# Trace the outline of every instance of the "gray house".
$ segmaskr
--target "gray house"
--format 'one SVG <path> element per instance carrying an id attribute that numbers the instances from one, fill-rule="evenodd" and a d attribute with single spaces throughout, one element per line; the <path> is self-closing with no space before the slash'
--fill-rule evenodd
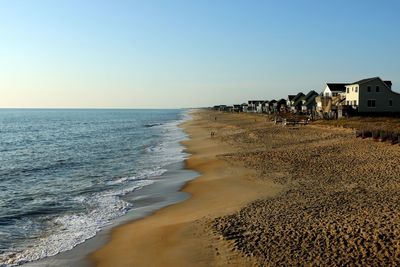
<path id="1" fill-rule="evenodd" d="M 392 91 L 392 81 L 384 81 L 378 77 L 365 79 L 346 85 L 346 105 L 351 106 L 360 113 L 370 113 L 385 114 L 400 113 L 400 94 L 396 92 Z"/>
<path id="2" fill-rule="evenodd" d="M 310 113 L 315 111 L 317 106 L 316 97 L 319 95 L 313 90 L 311 90 L 307 95 L 306 94 L 302 100 L 302 107 L 301 109 L 303 113 Z"/>
<path id="3" fill-rule="evenodd" d="M 290 101 L 290 110 L 293 112 L 301 111 L 302 101 L 305 96 L 304 93 L 300 92 Z"/>

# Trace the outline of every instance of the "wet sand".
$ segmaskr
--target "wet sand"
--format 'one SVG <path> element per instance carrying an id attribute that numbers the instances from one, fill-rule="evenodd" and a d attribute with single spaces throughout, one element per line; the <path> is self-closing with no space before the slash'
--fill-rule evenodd
<path id="1" fill-rule="evenodd" d="M 400 197 L 398 193 L 400 186 L 400 147 L 368 140 L 356 139 L 352 130 L 311 125 L 293 128 L 287 128 L 267 122 L 265 117 L 247 114 L 232 114 L 203 111 L 196 113 L 195 118 L 184 126 L 191 139 L 184 143 L 192 155 L 187 162 L 187 167 L 200 172 L 201 176 L 187 185 L 183 190 L 193 195 L 189 200 L 163 209 L 148 217 L 116 228 L 109 243 L 90 257 L 97 266 L 237 266 L 317 265 L 324 266 L 355 265 L 393 266 L 400 264 Z M 210 138 L 210 131 L 215 131 L 217 136 Z"/>

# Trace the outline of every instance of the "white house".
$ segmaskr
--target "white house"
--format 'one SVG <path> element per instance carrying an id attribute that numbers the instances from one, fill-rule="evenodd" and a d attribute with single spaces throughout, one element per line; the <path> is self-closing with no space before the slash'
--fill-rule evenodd
<path id="1" fill-rule="evenodd" d="M 378 77 L 373 77 L 375 78 L 370 78 L 361 80 L 345 86 L 346 88 L 346 105 L 351 106 L 355 109 L 357 109 L 359 113 L 400 113 L 400 94 L 391 90 L 392 83 L 389 81 L 384 81 Z"/>
<path id="2" fill-rule="evenodd" d="M 268 111 L 268 105 L 269 101 L 263 101 L 259 103 L 257 107 L 257 112 L 260 113 L 267 113 Z"/>
<path id="3" fill-rule="evenodd" d="M 257 107 L 258 109 L 259 104 L 263 102 L 263 100 L 249 100 L 248 103 L 248 107 L 247 111 L 250 112 L 257 112 Z"/>
<path id="4" fill-rule="evenodd" d="M 349 83 L 326 83 L 326 86 L 322 93 L 323 96 L 326 97 L 331 97 L 336 96 L 340 94 L 345 94 L 346 90 L 346 88 L 345 86 Z"/>

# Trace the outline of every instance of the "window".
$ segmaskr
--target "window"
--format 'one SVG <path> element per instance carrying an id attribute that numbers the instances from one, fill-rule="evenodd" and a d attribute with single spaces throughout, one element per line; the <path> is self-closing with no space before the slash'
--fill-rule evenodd
<path id="1" fill-rule="evenodd" d="M 347 105 L 349 105 L 350 100 L 349 102 L 347 99 L 346 104 Z"/>
<path id="2" fill-rule="evenodd" d="M 389 106 L 392 107 L 393 106 L 393 102 L 392 99 L 389 99 Z"/>
<path id="3" fill-rule="evenodd" d="M 357 105 L 357 101 L 355 99 L 353 102 L 354 107 L 355 106 Z"/>
<path id="4" fill-rule="evenodd" d="M 380 90 L 379 86 L 376 86 L 376 91 L 377 93 L 381 91 Z"/>
<path id="5" fill-rule="evenodd" d="M 349 93 L 349 88 L 347 88 L 347 93 Z"/>
<path id="6" fill-rule="evenodd" d="M 367 92 L 370 93 L 371 91 L 371 86 L 368 86 L 367 88 Z"/>
<path id="7" fill-rule="evenodd" d="M 367 106 L 370 107 L 376 107 L 376 100 L 368 100 L 367 102 Z"/>
<path id="8" fill-rule="evenodd" d="M 358 87 L 355 87 L 355 91 L 357 94 L 358 90 Z"/>

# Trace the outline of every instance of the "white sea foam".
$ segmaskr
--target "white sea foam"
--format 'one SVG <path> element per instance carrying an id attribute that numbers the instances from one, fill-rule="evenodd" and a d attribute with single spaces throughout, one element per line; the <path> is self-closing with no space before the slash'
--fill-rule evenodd
<path id="1" fill-rule="evenodd" d="M 122 196 L 140 188 L 154 183 L 153 178 L 163 175 L 167 170 L 167 165 L 180 162 L 187 158 L 187 154 L 183 153 L 183 147 L 179 142 L 186 138 L 186 134 L 178 127 L 179 124 L 191 118 L 187 112 L 184 112 L 181 120 L 159 125 L 153 125 L 152 127 L 160 129 L 162 133 L 162 137 L 157 144 L 146 148 L 147 157 L 143 157 L 140 162 L 144 167 L 135 174 L 128 177 L 120 177 L 103 183 L 111 188 L 107 191 L 105 191 L 86 196 L 75 196 L 72 201 L 80 203 L 86 207 L 87 212 L 83 212 L 61 215 L 52 219 L 50 223 L 54 225 L 51 232 L 47 232 L 46 235 L 36 239 L 34 243 L 28 243 L 6 253 L 0 254 L 0 266 L 12 266 L 54 255 L 64 251 L 69 250 L 88 239 L 96 235 L 96 233 L 106 226 L 112 223 L 114 219 L 123 215 L 131 208 L 131 204 L 123 200 Z"/>
<path id="2" fill-rule="evenodd" d="M 69 250 L 88 239 L 92 237 L 105 226 L 111 223 L 112 220 L 125 214 L 132 205 L 119 197 L 144 186 L 152 184 L 155 181 L 149 180 L 136 181 L 136 182 L 130 186 L 116 191 L 110 191 L 88 197 L 78 197 L 74 200 L 81 201 L 87 204 L 90 208 L 88 213 L 69 214 L 58 217 L 51 221 L 56 226 L 53 231 L 46 236 L 42 237 L 35 241 L 35 244 L 27 244 L 18 251 L 1 255 L 0 262 L 0 266 L 12 266 L 39 259 L 55 255 L 63 251 Z"/>
<path id="3" fill-rule="evenodd" d="M 122 178 L 121 178 L 115 180 L 109 181 L 105 184 L 110 185 L 115 185 L 120 184 L 128 180 L 130 178 L 126 177 L 124 177 Z"/>

